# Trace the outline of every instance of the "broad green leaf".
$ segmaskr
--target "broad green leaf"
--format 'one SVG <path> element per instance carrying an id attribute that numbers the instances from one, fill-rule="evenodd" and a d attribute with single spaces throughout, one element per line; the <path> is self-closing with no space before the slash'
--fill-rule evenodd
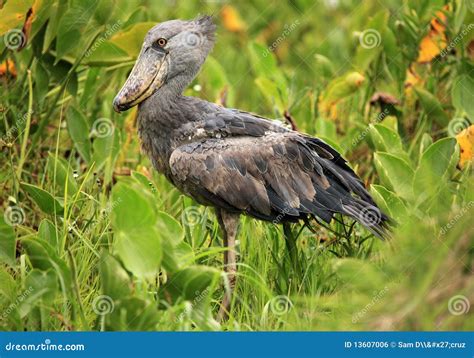
<path id="1" fill-rule="evenodd" d="M 379 205 L 383 211 L 385 211 L 388 215 L 400 223 L 407 213 L 406 206 L 400 198 L 394 193 L 390 191 L 381 185 L 377 185 L 371 184 L 371 193 L 375 200 Z"/>
<path id="2" fill-rule="evenodd" d="M 355 93 L 361 86 L 365 79 L 363 75 L 357 72 L 351 72 L 347 74 L 332 80 L 324 91 L 321 97 L 321 100 L 323 108 L 326 108 L 336 103 L 340 100 L 349 96 Z"/>
<path id="3" fill-rule="evenodd" d="M 56 199 L 48 192 L 34 185 L 26 183 L 21 183 L 21 188 L 27 192 L 38 206 L 44 213 L 53 215 L 54 214 L 60 214 L 63 212 L 63 208 L 60 202 Z"/>
<path id="4" fill-rule="evenodd" d="M 112 312 L 106 315 L 106 329 L 114 331 L 156 331 L 158 322 L 160 321 L 161 315 L 157 309 L 155 303 L 135 297 L 123 299 L 116 303 Z"/>
<path id="5" fill-rule="evenodd" d="M 74 107 L 70 105 L 67 115 L 67 126 L 69 134 L 78 151 L 85 160 L 86 162 L 90 162 L 91 158 L 91 146 L 89 137 L 90 129 L 86 119 L 83 113 Z"/>
<path id="6" fill-rule="evenodd" d="M 173 245 L 178 245 L 182 240 L 184 236 L 184 231 L 181 225 L 178 221 L 168 214 L 160 211 L 157 215 L 157 226 L 164 240 L 167 240 L 173 243 Z"/>
<path id="7" fill-rule="evenodd" d="M 282 113 L 285 107 L 280 94 L 277 84 L 269 79 L 264 77 L 259 77 L 254 80 L 257 86 L 271 107 L 276 105 L 279 111 Z"/>
<path id="8" fill-rule="evenodd" d="M 203 67 L 201 74 L 205 81 L 214 91 L 218 91 L 224 89 L 222 88 L 229 83 L 224 69 L 218 61 L 211 56 L 207 58 L 206 62 Z"/>
<path id="9" fill-rule="evenodd" d="M 115 233 L 114 251 L 122 260 L 126 268 L 136 276 L 143 279 L 152 278 L 158 273 L 162 257 L 161 234 L 155 226 L 142 226 L 138 225 L 133 230 L 123 231 L 120 230 Z"/>
<path id="10" fill-rule="evenodd" d="M 438 186 L 442 181 L 446 174 L 452 159 L 453 154 L 455 153 L 456 141 L 454 138 L 443 138 L 429 146 L 420 158 L 420 162 L 415 174 L 414 181 L 414 186 L 415 190 L 432 192 L 437 189 Z"/>
<path id="11" fill-rule="evenodd" d="M 322 118 L 318 118 L 316 122 L 316 131 L 318 135 L 319 136 L 323 136 L 327 138 L 331 138 L 333 141 L 337 140 L 337 136 L 336 125 L 334 121 L 326 120 Z"/>
<path id="12" fill-rule="evenodd" d="M 25 290 L 22 295 L 24 297 L 19 307 L 19 313 L 21 318 L 26 317 L 31 310 L 36 306 L 43 305 L 52 305 L 54 299 L 58 291 L 58 278 L 54 270 L 50 269 L 46 271 L 41 271 L 37 269 L 33 269 L 26 278 L 25 283 Z"/>
<path id="13" fill-rule="evenodd" d="M 133 64 L 131 61 L 134 59 L 130 56 L 123 50 L 114 44 L 108 41 L 98 42 L 97 44 L 93 44 L 91 47 L 86 53 L 82 62 L 83 63 L 90 66 L 110 66 L 130 62 L 130 68 Z"/>
<path id="14" fill-rule="evenodd" d="M 98 0 L 83 0 L 74 3 L 68 7 L 65 13 L 61 14 L 58 28 L 56 45 L 57 59 L 60 59 L 76 47 L 81 38 L 85 34 L 86 27 L 96 8 L 98 3 Z"/>
<path id="15" fill-rule="evenodd" d="M 12 266 L 15 264 L 15 258 L 16 242 L 15 233 L 12 226 L 8 225 L 5 221 L 3 214 L 0 218 L 0 263 L 6 263 Z"/>
<path id="16" fill-rule="evenodd" d="M 58 234 L 57 230 L 55 226 L 52 222 L 47 219 L 43 219 L 40 224 L 38 230 L 38 234 L 40 238 L 41 239 L 45 241 L 53 248 L 58 248 L 59 242 Z"/>
<path id="17" fill-rule="evenodd" d="M 370 131 L 372 141 L 377 151 L 387 152 L 396 155 L 409 162 L 409 158 L 405 151 L 404 151 L 400 136 L 394 131 L 383 125 L 379 124 L 369 125 L 369 133 Z"/>
<path id="18" fill-rule="evenodd" d="M 54 270 L 58 276 L 62 290 L 65 291 L 64 293 L 68 294 L 72 288 L 72 276 L 69 268 L 63 259 L 58 256 L 53 248 L 45 241 L 36 237 L 35 239 L 21 239 L 21 242 L 27 253 L 30 261 L 33 267 L 43 271 L 46 271 L 50 269 Z"/>
<path id="19" fill-rule="evenodd" d="M 449 118 L 443 109 L 442 105 L 434 95 L 424 89 L 417 87 L 413 87 L 415 92 L 417 95 L 424 110 L 429 118 L 431 118 L 438 124 L 443 127 L 447 126 L 449 122 Z"/>
<path id="20" fill-rule="evenodd" d="M 129 28 L 121 31 L 112 36 L 110 42 L 124 51 L 132 58 L 136 58 L 140 52 L 146 33 L 157 23 L 153 22 L 144 22 L 142 23 L 138 23 L 133 25 Z"/>
<path id="21" fill-rule="evenodd" d="M 175 273 L 170 278 L 170 284 L 167 284 L 165 288 L 172 296 L 177 297 L 182 295 L 188 300 L 196 300 L 196 298 L 209 292 L 210 286 L 217 281 L 220 275 L 219 271 L 213 268 L 206 266 L 199 266 L 190 266 Z"/>
<path id="22" fill-rule="evenodd" d="M 456 109 L 460 112 L 465 112 L 470 119 L 474 122 L 474 103 L 473 99 L 474 95 L 474 78 L 464 74 L 459 76 L 454 80 L 451 93 L 452 102 Z"/>
<path id="23" fill-rule="evenodd" d="M 383 45 L 385 29 L 387 27 L 388 11 L 381 11 L 376 14 L 364 25 L 364 29 L 359 36 L 359 42 L 355 58 L 355 62 L 357 67 L 361 72 L 365 72 L 373 61 L 378 58 L 383 49 Z"/>
<path id="24" fill-rule="evenodd" d="M 390 187 L 394 189 L 397 194 L 406 199 L 409 199 L 413 196 L 412 183 L 414 175 L 414 171 L 407 162 L 396 156 L 385 152 L 377 152 L 374 156 L 374 160 L 377 171 L 381 176 L 381 177 Z"/>
<path id="25" fill-rule="evenodd" d="M 118 260 L 105 251 L 104 251 L 101 256 L 99 268 L 103 293 L 115 300 L 121 299 L 130 295 L 131 293 L 131 283 L 130 276 L 122 266 Z"/>
<path id="26" fill-rule="evenodd" d="M 135 189 L 131 186 L 122 182 L 120 182 L 113 187 L 112 194 L 113 202 L 120 203 L 112 208 L 112 224 L 114 229 L 128 233 L 140 228 L 149 227 L 154 227 L 156 224 L 156 214 L 144 194 Z"/>
<path id="27" fill-rule="evenodd" d="M 287 98 L 287 82 L 285 78 L 280 70 L 277 65 L 276 59 L 272 51 L 265 47 L 260 44 L 252 42 L 248 47 L 252 66 L 254 70 L 258 77 L 263 77 L 270 81 L 274 81 L 278 90 L 281 94 L 282 98 Z"/>

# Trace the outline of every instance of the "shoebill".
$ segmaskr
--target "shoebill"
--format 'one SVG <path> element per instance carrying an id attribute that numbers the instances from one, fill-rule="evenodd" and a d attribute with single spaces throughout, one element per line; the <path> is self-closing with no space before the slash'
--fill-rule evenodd
<path id="1" fill-rule="evenodd" d="M 285 234 L 289 233 L 288 223 L 311 219 L 321 220 L 328 223 L 339 213 L 355 219 L 378 237 L 386 236 L 388 218 L 378 208 L 359 178 L 335 149 L 318 138 L 291 130 L 263 117 L 248 112 L 223 107 L 198 98 L 183 95 L 184 90 L 196 76 L 214 44 L 216 27 L 211 17 L 205 16 L 190 21 L 172 20 L 158 24 L 147 33 L 137 60 L 123 87 L 114 99 L 113 106 L 118 113 L 138 105 L 138 129 L 142 147 L 149 156 L 156 170 L 164 175 L 179 190 L 201 204 L 214 207 L 223 233 L 223 242 L 227 249 L 224 255 L 225 268 L 231 289 L 235 286 L 236 270 L 236 258 L 235 245 L 239 216 L 244 214 L 257 219 L 284 225 Z M 227 289 L 221 308 L 221 316 L 228 312 L 231 296 Z M 287 234 L 288 251 L 295 251 L 295 244 Z"/>

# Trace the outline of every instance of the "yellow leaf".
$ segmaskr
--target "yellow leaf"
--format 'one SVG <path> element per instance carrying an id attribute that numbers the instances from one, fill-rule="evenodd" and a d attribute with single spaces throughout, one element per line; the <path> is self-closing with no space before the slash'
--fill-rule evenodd
<path id="1" fill-rule="evenodd" d="M 241 18 L 238 12 L 232 5 L 227 5 L 222 8 L 221 13 L 222 18 L 224 26 L 226 29 L 232 32 L 240 32 L 244 31 L 247 27 L 245 23 Z"/>
<path id="2" fill-rule="evenodd" d="M 456 136 L 457 141 L 460 147 L 460 151 L 459 168 L 463 168 L 466 163 L 473 160 L 474 156 L 474 125 L 472 125 L 462 131 L 458 134 Z"/>
<path id="3" fill-rule="evenodd" d="M 419 47 L 419 54 L 417 62 L 422 63 L 430 62 L 434 58 L 440 54 L 440 52 L 446 48 L 447 44 L 446 33 L 445 35 L 446 28 L 444 24 L 446 21 L 446 14 L 442 11 L 438 11 L 435 16 L 430 23 L 430 31 L 422 40 Z M 447 5 L 443 8 L 445 11 L 449 11 L 450 7 Z"/>

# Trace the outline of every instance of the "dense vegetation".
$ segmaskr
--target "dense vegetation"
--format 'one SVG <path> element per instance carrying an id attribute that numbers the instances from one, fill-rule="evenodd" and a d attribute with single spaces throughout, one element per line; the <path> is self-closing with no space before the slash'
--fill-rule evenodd
<path id="1" fill-rule="evenodd" d="M 474 197 L 471 164 L 474 133 L 474 2 L 461 0 L 379 1 L 332 0 L 254 1 L 247 3 L 220 1 L 9 0 L 0 0 L 0 63 L 1 203 L 3 214 L 0 218 L 0 330 L 348 330 L 365 329 L 474 330 L 471 304 L 474 299 L 474 228 L 472 224 Z M 300 270 L 291 267 L 280 227 L 243 217 L 240 228 L 238 281 L 230 320 L 219 324 L 215 319 L 224 292 L 221 237 L 213 211 L 195 204 L 153 171 L 150 161 L 140 153 L 136 129 L 136 109 L 118 116 L 112 109 L 112 102 L 134 62 L 146 31 L 157 22 L 175 18 L 189 19 L 205 13 L 215 15 L 219 37 L 214 51 L 186 94 L 264 115 L 318 136 L 339 149 L 367 184 L 378 204 L 398 222 L 391 241 L 382 242 L 351 221 L 342 218 L 328 227 L 315 225 L 317 231 L 295 224 Z"/>

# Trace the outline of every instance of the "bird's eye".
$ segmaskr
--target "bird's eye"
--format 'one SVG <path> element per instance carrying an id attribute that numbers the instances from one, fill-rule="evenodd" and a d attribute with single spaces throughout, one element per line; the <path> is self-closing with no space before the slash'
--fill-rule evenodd
<path id="1" fill-rule="evenodd" d="M 158 46 L 163 48 L 167 43 L 167 40 L 163 38 L 159 38 L 155 43 L 157 44 L 155 45 L 159 45 Z"/>

